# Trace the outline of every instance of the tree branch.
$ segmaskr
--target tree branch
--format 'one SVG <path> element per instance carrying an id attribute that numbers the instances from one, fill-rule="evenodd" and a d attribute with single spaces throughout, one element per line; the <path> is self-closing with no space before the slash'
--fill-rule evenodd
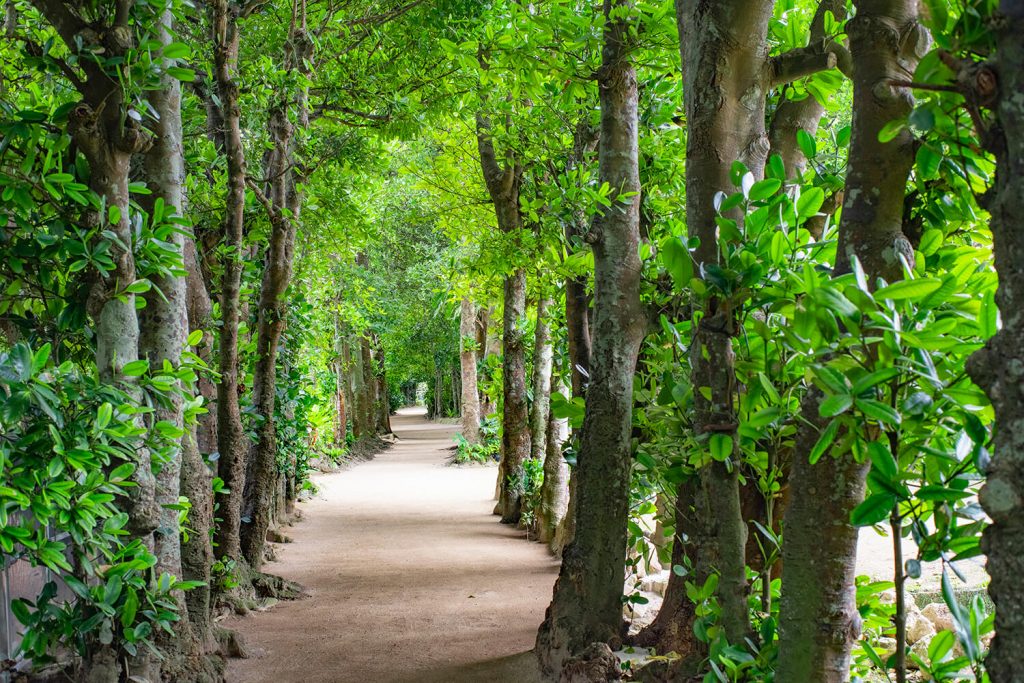
<path id="1" fill-rule="evenodd" d="M 802 48 L 797 48 L 781 54 L 769 60 L 770 82 L 773 86 L 791 82 L 818 72 L 838 67 L 838 59 L 836 54 L 829 50 L 822 50 L 820 46 L 809 46 Z"/>

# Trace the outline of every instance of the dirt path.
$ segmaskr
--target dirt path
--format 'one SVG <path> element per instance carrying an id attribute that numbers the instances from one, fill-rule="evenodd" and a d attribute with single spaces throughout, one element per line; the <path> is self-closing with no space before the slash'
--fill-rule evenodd
<path id="1" fill-rule="evenodd" d="M 530 649 L 550 596 L 558 565 L 542 545 L 522 540 L 522 533 L 499 524 L 492 514 L 495 468 L 444 466 L 456 427 L 426 422 L 422 412 L 403 411 L 391 421 L 400 441 L 375 459 L 344 472 L 318 477 L 321 493 L 314 501 L 300 505 L 306 519 L 287 531 L 295 543 L 280 546 L 280 560 L 265 568 L 305 586 L 312 596 L 224 624 L 244 634 L 253 657 L 230 663 L 227 680 L 239 683 L 528 683 L 538 679 Z"/>

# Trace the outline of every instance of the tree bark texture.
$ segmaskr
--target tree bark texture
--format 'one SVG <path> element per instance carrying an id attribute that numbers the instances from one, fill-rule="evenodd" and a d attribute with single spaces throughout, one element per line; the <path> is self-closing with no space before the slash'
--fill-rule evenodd
<path id="1" fill-rule="evenodd" d="M 526 378 L 526 351 L 522 325 L 526 307 L 526 272 L 520 266 L 504 279 L 504 303 L 502 341 L 503 367 L 502 461 L 499 470 L 499 498 L 497 512 L 501 515 L 503 523 L 517 524 L 521 515 L 521 492 L 514 482 L 520 474 L 522 462 L 530 455 L 530 441 Z M 494 207 L 498 225 L 507 238 L 516 242 L 523 228 L 519 205 L 519 194 L 523 171 L 512 152 L 508 151 L 504 163 L 499 162 L 491 135 L 489 121 L 482 115 L 477 116 L 478 149 L 484 180 Z"/>
<path id="2" fill-rule="evenodd" d="M 224 129 L 223 140 L 227 166 L 227 193 L 225 197 L 224 232 L 225 257 L 222 266 L 221 291 L 221 327 L 219 333 L 219 380 L 217 395 L 218 450 L 218 473 L 229 492 L 222 495 L 218 512 L 221 518 L 216 535 L 218 554 L 236 560 L 242 560 L 240 532 L 247 457 L 249 445 L 241 422 L 238 343 L 244 228 L 245 182 L 246 167 L 240 121 L 239 86 L 237 80 L 239 37 L 238 12 L 227 0 L 212 0 L 210 5 L 212 36 L 214 48 L 214 70 Z"/>
<path id="3" fill-rule="evenodd" d="M 684 80 L 684 99 L 688 126 L 686 177 L 686 206 L 689 234 L 701 240 L 694 255 L 699 265 L 718 263 L 719 255 L 714 197 L 718 191 L 731 192 L 730 165 L 741 160 L 756 178 L 762 177 L 769 147 L 765 126 L 765 99 L 771 83 L 766 32 L 773 5 L 771 1 L 707 3 L 689 3 L 677 0 L 676 6 Z M 749 630 L 745 568 L 746 525 L 742 517 L 735 459 L 730 467 L 718 461 L 700 469 L 694 498 L 693 530 L 698 542 L 694 552 L 695 582 L 701 585 L 711 573 L 720 574 L 718 596 L 722 610 L 721 622 L 729 642 L 740 643 Z M 735 359 L 731 344 L 735 331 L 735 313 L 719 299 L 713 298 L 704 304 L 704 316 L 695 332 L 691 353 L 692 378 L 696 405 L 695 430 L 700 435 L 726 434 L 737 444 L 735 405 Z M 681 486 L 677 496 L 686 496 L 686 486 Z"/>
<path id="4" fill-rule="evenodd" d="M 994 107 L 996 121 L 990 128 L 988 146 L 995 152 L 997 168 L 994 196 L 989 207 L 999 285 L 996 298 L 1002 318 L 1002 328 L 968 363 L 971 376 L 988 394 L 995 410 L 996 428 L 993 457 L 979 499 L 993 522 L 985 531 L 982 544 L 991 581 L 988 590 L 996 606 L 995 637 L 984 663 L 993 682 L 1020 683 L 1024 680 L 1020 657 L 1024 649 L 1024 595 L 1021 590 L 1021 578 L 1024 574 L 1024 230 L 1020 224 L 1024 215 L 1024 0 L 1003 0 L 1000 5 L 1001 22 L 997 39 L 998 99 Z M 980 74 L 975 75 L 975 90 L 993 75 L 990 70 L 982 82 Z"/>
<path id="5" fill-rule="evenodd" d="M 549 315 L 549 309 L 552 304 L 550 298 L 542 297 L 537 301 L 534 349 L 534 359 L 532 383 L 533 391 L 533 399 L 530 416 L 531 451 L 530 457 L 534 459 L 544 459 L 547 442 L 546 433 L 550 408 L 551 374 L 553 363 L 553 351 Z"/>
<path id="6" fill-rule="evenodd" d="M 305 180 L 299 157 L 300 141 L 296 141 L 296 126 L 290 121 L 290 111 L 294 113 L 300 131 L 308 126 L 309 116 L 303 87 L 297 87 L 295 93 L 281 91 L 270 115 L 268 130 L 273 145 L 270 151 L 271 162 L 266 170 L 271 194 L 265 198 L 257 194 L 267 211 L 271 226 L 270 240 L 265 253 L 263 278 L 260 292 L 257 329 L 257 356 L 253 382 L 254 407 L 263 419 L 258 430 L 258 439 L 252 454 L 251 488 L 254 494 L 251 523 L 242 529 L 243 553 L 251 567 L 257 571 L 261 568 L 266 535 L 270 525 L 278 474 L 275 412 L 277 381 L 276 369 L 278 348 L 287 320 L 287 300 L 285 295 L 291 281 L 296 228 L 301 216 L 302 198 L 301 185 Z M 296 3 L 285 49 L 285 66 L 288 71 L 308 75 L 308 61 L 312 56 L 313 44 L 307 33 L 305 3 Z"/>
<path id="7" fill-rule="evenodd" d="M 811 466 L 808 456 L 826 422 L 818 415 L 822 394 L 814 389 L 804 398 L 803 419 L 796 437 L 789 506 L 785 514 L 783 554 L 784 580 L 780 608 L 780 650 L 777 678 L 835 683 L 848 680 L 851 646 L 860 633 L 860 619 L 854 600 L 857 531 L 849 522 L 850 512 L 863 498 L 868 466 L 855 461 L 851 453 L 827 455 Z M 906 129 L 889 142 L 878 141 L 879 132 L 889 122 L 908 115 L 914 103 L 910 91 L 892 84 L 913 71 L 928 45 L 927 35 L 918 22 L 916 0 L 857 0 L 856 14 L 847 24 L 854 67 L 853 128 L 835 274 L 849 273 L 854 256 L 861 262 L 872 286 L 877 276 L 893 280 L 901 276 L 900 254 L 913 263 L 913 250 L 902 231 L 905 187 L 915 154 L 913 135 Z"/>
<path id="8" fill-rule="evenodd" d="M 460 325 L 460 358 L 462 401 L 461 421 L 463 437 L 471 444 L 478 444 L 480 440 L 480 405 L 477 384 L 477 352 L 481 345 L 477 333 L 477 309 L 469 297 L 464 297 L 461 302 Z M 471 340 L 475 347 L 468 345 Z"/>
<path id="9" fill-rule="evenodd" d="M 541 502 L 538 518 L 539 540 L 543 543 L 553 545 L 558 527 L 567 513 L 569 492 L 568 488 L 569 468 L 563 456 L 562 447 L 568 437 L 569 429 L 568 420 L 557 418 L 548 410 L 545 434 L 544 473 L 541 495 Z M 555 546 L 551 549 L 560 553 L 561 548 Z M 567 390 L 563 385 L 560 390 Z"/>
<path id="10" fill-rule="evenodd" d="M 552 601 L 538 633 L 536 650 L 543 672 L 556 675 L 567 660 L 591 644 L 623 635 L 622 603 L 631 464 L 632 382 L 644 326 L 639 294 L 640 283 L 639 240 L 638 95 L 636 73 L 630 57 L 628 18 L 619 13 L 630 6 L 626 0 L 606 0 L 602 63 L 598 73 L 601 107 L 600 181 L 634 196 L 618 199 L 594 220 L 586 240 L 592 244 L 595 260 L 594 329 L 591 373 L 579 450 L 575 538 L 565 550 Z"/>

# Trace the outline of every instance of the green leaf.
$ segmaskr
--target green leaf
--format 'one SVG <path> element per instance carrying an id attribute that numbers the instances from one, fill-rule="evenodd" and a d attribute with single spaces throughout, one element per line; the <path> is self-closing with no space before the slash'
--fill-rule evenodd
<path id="1" fill-rule="evenodd" d="M 776 178 L 767 178 L 753 184 L 749 190 L 748 197 L 750 201 L 761 201 L 769 198 L 774 195 L 782 186 L 782 181 Z"/>
<path id="2" fill-rule="evenodd" d="M 927 485 L 920 488 L 917 492 L 916 497 L 922 500 L 931 501 L 952 502 L 972 496 L 970 492 L 938 485 Z"/>
<path id="3" fill-rule="evenodd" d="M 197 329 L 190 333 L 187 339 L 187 346 L 196 346 L 202 341 L 204 334 L 203 330 Z"/>
<path id="4" fill-rule="evenodd" d="M 799 223 L 803 223 L 808 218 L 817 214 L 823 204 L 825 197 L 824 191 L 820 188 L 816 187 L 811 187 L 801 192 L 801 194 L 796 203 L 796 211 Z"/>
<path id="5" fill-rule="evenodd" d="M 822 402 L 819 407 L 819 414 L 823 417 L 834 417 L 847 411 L 853 405 L 853 396 L 845 394 L 838 394 L 829 397 Z"/>
<path id="6" fill-rule="evenodd" d="M 693 263 L 689 251 L 680 238 L 672 236 L 662 241 L 659 251 L 661 263 L 670 275 L 676 288 L 680 290 L 686 288 L 693 277 Z"/>
<path id="7" fill-rule="evenodd" d="M 855 401 L 856 406 L 867 416 L 887 425 L 894 426 L 898 426 L 901 422 L 901 416 L 895 409 L 888 405 L 879 401 L 872 399 L 862 399 L 858 398 Z"/>
<path id="8" fill-rule="evenodd" d="M 886 479 L 895 483 L 899 473 L 897 464 L 888 446 L 880 442 L 875 441 L 868 444 L 867 448 L 869 457 L 875 470 Z"/>
<path id="9" fill-rule="evenodd" d="M 709 445 L 711 457 L 716 461 L 723 462 L 731 457 L 733 449 L 733 440 L 730 435 L 719 433 L 713 433 L 709 440 Z"/>
<path id="10" fill-rule="evenodd" d="M 856 381 L 853 386 L 851 393 L 856 394 L 860 394 L 868 389 L 888 380 L 898 376 L 900 373 L 900 369 L 893 367 L 888 367 L 868 373 Z"/>
<path id="11" fill-rule="evenodd" d="M 797 143 L 805 157 L 809 160 L 815 158 L 817 152 L 816 147 L 816 143 L 813 137 L 804 130 L 801 129 L 796 132 Z"/>
<path id="12" fill-rule="evenodd" d="M 831 446 L 838 432 L 840 421 L 837 419 L 833 419 L 822 432 L 811 451 L 809 461 L 812 465 L 818 462 Z"/>
<path id="13" fill-rule="evenodd" d="M 142 359 L 130 362 L 125 365 L 122 370 L 123 375 L 130 377 L 140 376 L 146 373 L 149 367 L 149 361 Z"/>
<path id="14" fill-rule="evenodd" d="M 848 298 L 835 287 L 831 286 L 824 286 L 813 290 L 812 295 L 816 302 L 837 314 L 848 318 L 858 314 L 859 310 Z"/>
<path id="15" fill-rule="evenodd" d="M 173 42 L 166 45 L 162 48 L 162 54 L 164 58 L 171 59 L 188 59 L 191 55 L 191 50 L 190 46 L 182 42 Z"/>
<path id="16" fill-rule="evenodd" d="M 905 130 L 907 126 L 907 123 L 905 119 L 896 119 L 886 124 L 880 131 L 878 135 L 879 142 L 885 143 L 889 142 L 899 135 L 901 131 Z"/>
<path id="17" fill-rule="evenodd" d="M 850 519 L 852 525 L 859 527 L 874 525 L 888 518 L 897 502 L 896 497 L 890 493 L 875 493 L 868 497 L 851 512 Z"/>
<path id="18" fill-rule="evenodd" d="M 97 416 L 94 425 L 96 431 L 101 431 L 107 427 L 111 420 L 113 413 L 113 409 L 110 403 L 104 402 L 97 410 Z"/>
<path id="19" fill-rule="evenodd" d="M 189 68 L 177 67 L 169 67 L 166 72 L 175 79 L 186 82 L 191 82 L 195 80 L 196 76 L 195 71 Z"/>
<path id="20" fill-rule="evenodd" d="M 919 244 L 918 249 L 923 255 L 928 256 L 932 255 L 941 247 L 944 240 L 944 235 L 943 231 L 933 228 L 925 231 L 922 236 Z"/>
<path id="21" fill-rule="evenodd" d="M 875 299 L 907 300 L 920 300 L 941 287 L 942 281 L 935 278 L 922 278 L 911 280 L 902 280 L 878 289 L 875 293 Z"/>

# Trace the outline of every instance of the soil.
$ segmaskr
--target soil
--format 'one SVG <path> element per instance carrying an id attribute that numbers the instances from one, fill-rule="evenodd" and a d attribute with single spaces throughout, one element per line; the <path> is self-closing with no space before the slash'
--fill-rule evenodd
<path id="1" fill-rule="evenodd" d="M 492 514 L 495 467 L 445 467 L 456 426 L 426 422 L 423 410 L 405 409 L 392 419 L 398 443 L 375 458 L 346 471 L 316 477 L 321 493 L 313 500 L 300 505 L 305 520 L 286 530 L 294 542 L 278 547 L 278 560 L 264 569 L 300 583 L 311 595 L 300 601 L 281 603 L 269 611 L 225 622 L 244 636 L 252 657 L 230 662 L 227 680 L 242 683 L 529 683 L 541 681 L 530 649 L 550 598 L 558 564 L 543 545 L 523 541 L 524 532 L 500 524 Z"/>

